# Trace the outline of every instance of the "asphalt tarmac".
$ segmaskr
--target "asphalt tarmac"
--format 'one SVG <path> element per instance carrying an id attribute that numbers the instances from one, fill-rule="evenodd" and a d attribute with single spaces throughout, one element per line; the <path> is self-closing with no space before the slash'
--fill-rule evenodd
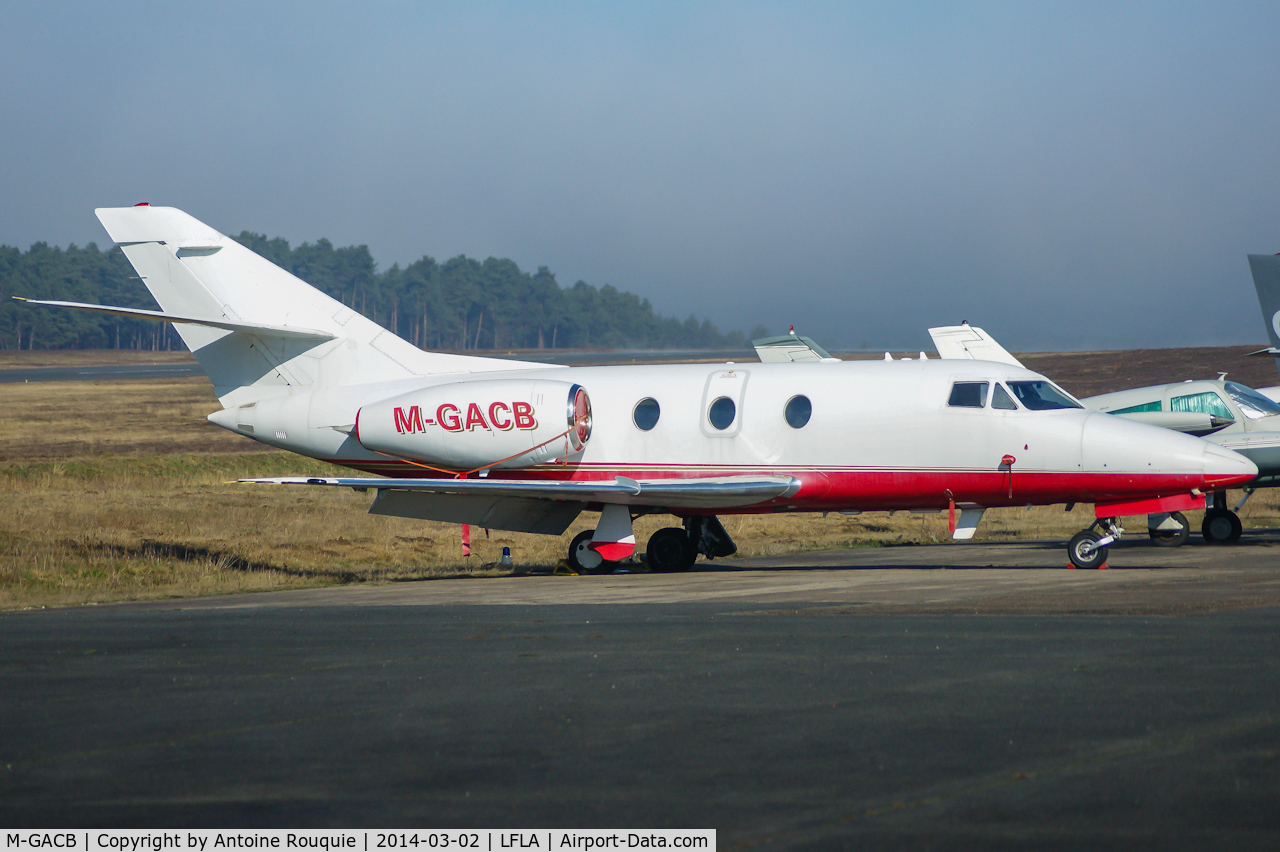
<path id="1" fill-rule="evenodd" d="M 718 829 L 721 848 L 1205 849 L 1278 848 L 1280 838 L 1280 532 L 1250 533 L 1236 549 L 1191 545 L 1173 551 L 1125 541 L 1106 571 L 1066 571 L 1060 543 L 878 548 L 772 559 L 718 561 L 686 575 L 540 576 L 425 582 L 0 614 L 0 821 L 9 826 L 705 827 Z"/>

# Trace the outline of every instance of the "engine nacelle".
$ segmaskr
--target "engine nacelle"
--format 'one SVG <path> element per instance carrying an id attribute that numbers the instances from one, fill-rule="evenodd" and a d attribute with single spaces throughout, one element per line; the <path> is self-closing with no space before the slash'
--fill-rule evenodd
<path id="1" fill-rule="evenodd" d="M 357 415 L 354 435 L 363 447 L 392 456 L 429 462 L 451 470 L 524 467 L 580 453 L 591 436 L 591 412 L 589 398 L 582 386 L 565 382 L 512 379 L 468 381 L 424 388 L 362 407 Z"/>

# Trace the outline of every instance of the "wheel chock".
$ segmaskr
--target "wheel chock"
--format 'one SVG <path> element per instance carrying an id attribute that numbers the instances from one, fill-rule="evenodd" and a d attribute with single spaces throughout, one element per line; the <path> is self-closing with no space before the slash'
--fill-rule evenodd
<path id="1" fill-rule="evenodd" d="M 1109 569 L 1109 563 L 1105 561 L 1095 570 L 1105 570 Z"/>
<path id="2" fill-rule="evenodd" d="M 552 574 L 554 576 L 579 576 L 578 572 L 576 572 L 567 560 L 561 559 L 556 564 Z"/>

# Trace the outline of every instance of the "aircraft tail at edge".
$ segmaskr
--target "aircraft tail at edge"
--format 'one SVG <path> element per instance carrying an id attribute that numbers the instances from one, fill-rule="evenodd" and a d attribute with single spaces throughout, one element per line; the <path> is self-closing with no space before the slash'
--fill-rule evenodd
<path id="1" fill-rule="evenodd" d="M 1277 370 L 1280 370 L 1280 255 L 1256 255 L 1252 254 L 1248 257 L 1255 286 L 1271 346 L 1270 350 L 1264 350 L 1255 354 L 1270 354 L 1276 357 Z"/>

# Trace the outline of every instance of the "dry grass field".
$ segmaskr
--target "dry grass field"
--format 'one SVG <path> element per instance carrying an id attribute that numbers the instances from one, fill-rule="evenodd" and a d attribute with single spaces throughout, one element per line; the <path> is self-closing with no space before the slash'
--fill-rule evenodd
<path id="1" fill-rule="evenodd" d="M 367 515 L 371 496 L 337 489 L 294 489 L 228 484 L 238 477 L 336 473 L 329 465 L 269 449 L 208 424 L 203 417 L 218 406 L 206 379 L 0 385 L 0 608 L 63 605 L 358 582 L 381 582 L 494 574 L 502 546 L 509 546 L 520 568 L 549 568 L 561 557 L 571 535 L 590 526 L 594 516 L 585 516 L 562 538 L 473 530 L 473 556 L 462 558 L 458 526 Z M 725 523 L 744 556 L 781 554 L 808 550 L 929 543 L 947 540 L 945 515 L 877 514 L 854 516 L 793 515 L 725 517 Z M 1065 539 L 1092 519 L 1086 506 L 1068 514 L 1058 508 L 992 510 L 979 528 L 978 539 L 1023 537 Z M 1260 491 L 1242 514 L 1247 527 L 1280 527 L 1280 491 Z M 659 516 L 636 521 L 638 541 L 673 519 Z M 86 363 L 91 353 L 58 353 L 57 366 Z M 1143 519 L 1133 519 L 1130 528 L 1143 535 Z"/>

